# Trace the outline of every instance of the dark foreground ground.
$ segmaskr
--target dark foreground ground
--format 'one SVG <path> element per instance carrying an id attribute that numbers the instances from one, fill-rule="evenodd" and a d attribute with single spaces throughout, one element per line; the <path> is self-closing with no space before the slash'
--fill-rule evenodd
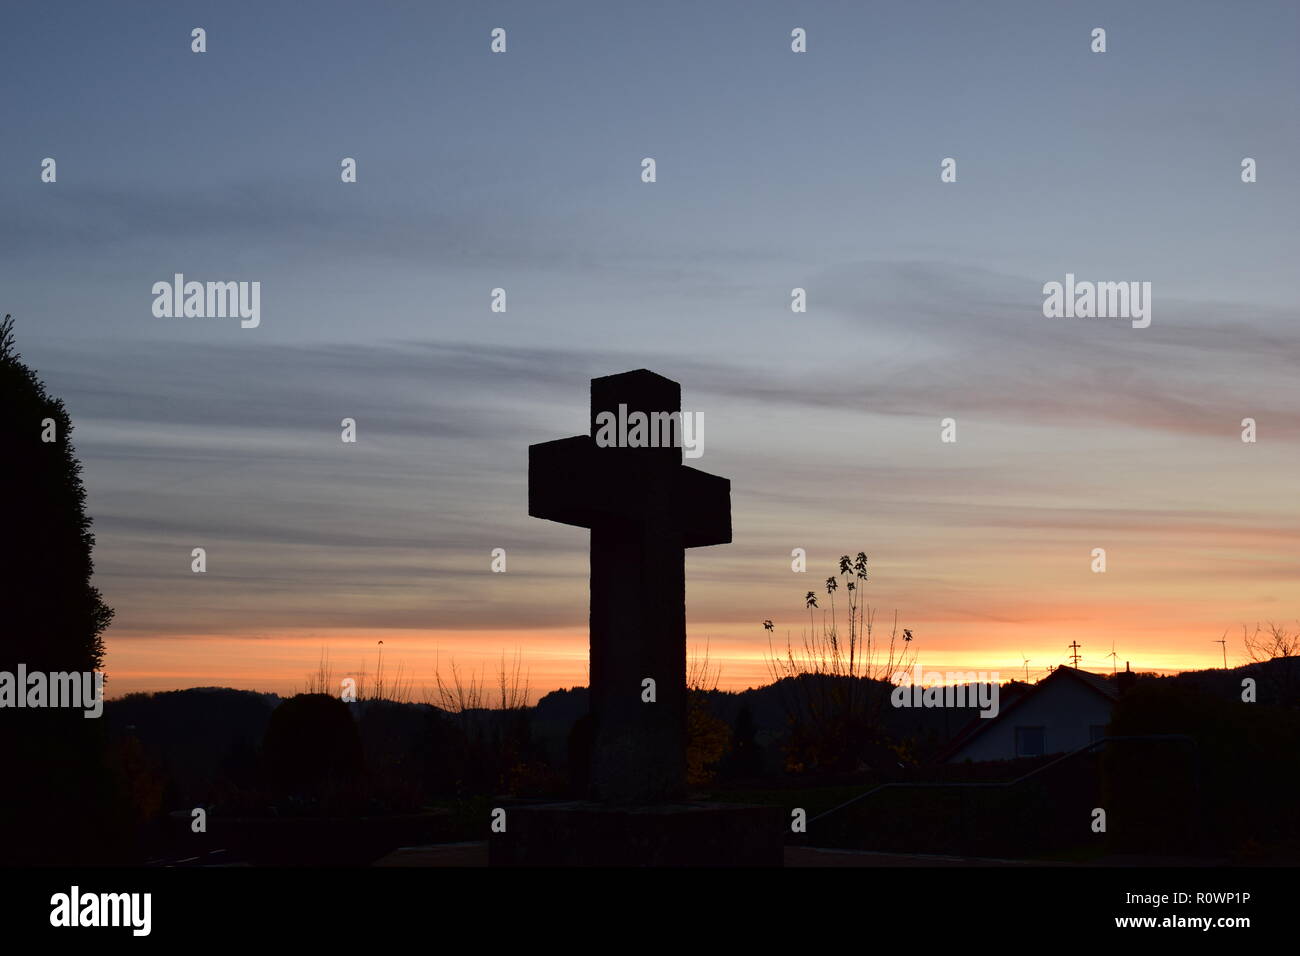
<path id="1" fill-rule="evenodd" d="M 1083 863 L 1034 861 L 918 854 L 903 854 L 801 847 L 785 847 L 785 867 L 983 867 L 1166 866 L 1214 866 L 1220 861 L 1185 858 L 1103 857 Z M 379 867 L 486 867 L 488 863 L 488 844 L 484 841 L 399 848 L 373 864 Z"/>

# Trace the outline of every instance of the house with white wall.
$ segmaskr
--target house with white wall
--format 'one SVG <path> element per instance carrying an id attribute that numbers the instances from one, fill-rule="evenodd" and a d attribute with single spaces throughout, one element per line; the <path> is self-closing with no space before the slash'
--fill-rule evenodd
<path id="1" fill-rule="evenodd" d="M 1073 751 L 1103 737 L 1118 696 L 1116 682 L 1069 666 L 1061 666 L 1020 695 L 1004 703 L 995 718 L 977 718 L 951 743 L 945 762 L 1011 760 Z"/>

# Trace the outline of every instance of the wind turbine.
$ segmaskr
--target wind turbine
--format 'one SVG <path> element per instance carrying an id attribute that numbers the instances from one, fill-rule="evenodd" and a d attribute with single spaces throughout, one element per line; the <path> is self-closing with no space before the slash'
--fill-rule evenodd
<path id="1" fill-rule="evenodd" d="M 1027 666 L 1031 659 L 1023 658 L 1023 650 L 1021 650 L 1023 661 L 1023 665 L 1025 669 L 1025 683 L 1029 683 L 1029 674 Z"/>
<path id="2" fill-rule="evenodd" d="M 1113 675 L 1117 673 L 1117 655 L 1115 649 L 1114 640 L 1112 643 L 1112 650 L 1108 656 L 1112 657 L 1112 661 Z"/>

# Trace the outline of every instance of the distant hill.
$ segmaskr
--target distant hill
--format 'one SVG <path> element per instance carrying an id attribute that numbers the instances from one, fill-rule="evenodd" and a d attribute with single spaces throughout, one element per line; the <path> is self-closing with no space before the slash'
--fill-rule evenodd
<path id="1" fill-rule="evenodd" d="M 1219 698 L 1240 700 L 1243 689 L 1242 682 L 1246 677 L 1256 680 L 1257 703 L 1276 706 L 1293 707 L 1300 705 L 1300 657 L 1279 657 L 1265 662 L 1251 663 L 1226 670 L 1216 669 L 1183 672 L 1163 678 L 1176 684 L 1196 687 Z"/>
<path id="2" fill-rule="evenodd" d="M 105 703 L 104 717 L 111 735 L 135 737 L 143 747 L 146 754 L 163 765 L 176 792 L 170 795 L 173 799 L 200 799 L 209 792 L 209 783 L 223 773 L 237 774 L 250 770 L 271 714 L 281 701 L 277 695 L 214 687 L 207 687 L 165 692 L 132 694 Z"/>
<path id="3" fill-rule="evenodd" d="M 211 784 L 223 775 L 233 779 L 252 770 L 272 711 L 282 702 L 279 695 L 215 687 L 132 695 L 105 703 L 105 716 L 111 733 L 135 737 L 151 757 L 162 763 L 175 791 L 168 799 L 188 799 L 211 792 Z M 787 706 L 809 690 L 798 686 L 797 680 L 845 681 L 849 678 L 785 678 L 773 684 L 737 692 L 705 691 L 710 712 L 734 727 L 743 708 L 748 708 L 768 772 L 780 770 L 781 741 L 787 734 Z M 1186 672 L 1168 676 L 1140 673 L 1136 679 L 1192 687 L 1224 700 L 1240 700 L 1243 678 L 1255 678 L 1259 703 L 1295 706 L 1300 682 L 1300 658 L 1291 657 L 1233 668 Z M 367 753 L 372 757 L 389 758 L 418 750 L 431 713 L 446 713 L 429 704 L 382 702 L 359 702 L 350 706 L 361 725 Z M 977 708 L 894 708 L 886 705 L 881 713 L 885 729 L 894 740 L 912 739 L 916 756 L 924 762 L 935 755 L 979 713 Z M 569 735 L 574 723 L 588 711 L 588 691 L 584 686 L 551 691 L 525 712 L 534 740 L 553 767 L 565 766 Z M 460 716 L 483 728 L 503 727 L 508 718 L 496 711 L 480 710 Z M 1001 707 L 1030 687 L 1018 680 L 1001 685 Z M 889 684 L 860 679 L 863 693 L 888 693 Z"/>

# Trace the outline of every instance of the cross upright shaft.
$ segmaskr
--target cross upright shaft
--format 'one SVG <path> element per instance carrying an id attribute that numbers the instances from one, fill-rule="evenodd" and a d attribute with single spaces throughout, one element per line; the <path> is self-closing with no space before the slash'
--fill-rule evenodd
<path id="1" fill-rule="evenodd" d="M 590 529 L 590 699 L 594 730 L 590 776 L 594 796 L 614 803 L 652 803 L 680 798 L 685 792 L 686 660 L 684 548 L 731 542 L 730 481 L 681 465 L 681 447 L 598 447 L 594 439 L 600 412 L 655 413 L 680 412 L 680 385 L 645 369 L 591 380 L 592 434 L 529 446 L 529 514 Z M 655 702 L 643 701 L 643 681 L 654 680 Z"/>

